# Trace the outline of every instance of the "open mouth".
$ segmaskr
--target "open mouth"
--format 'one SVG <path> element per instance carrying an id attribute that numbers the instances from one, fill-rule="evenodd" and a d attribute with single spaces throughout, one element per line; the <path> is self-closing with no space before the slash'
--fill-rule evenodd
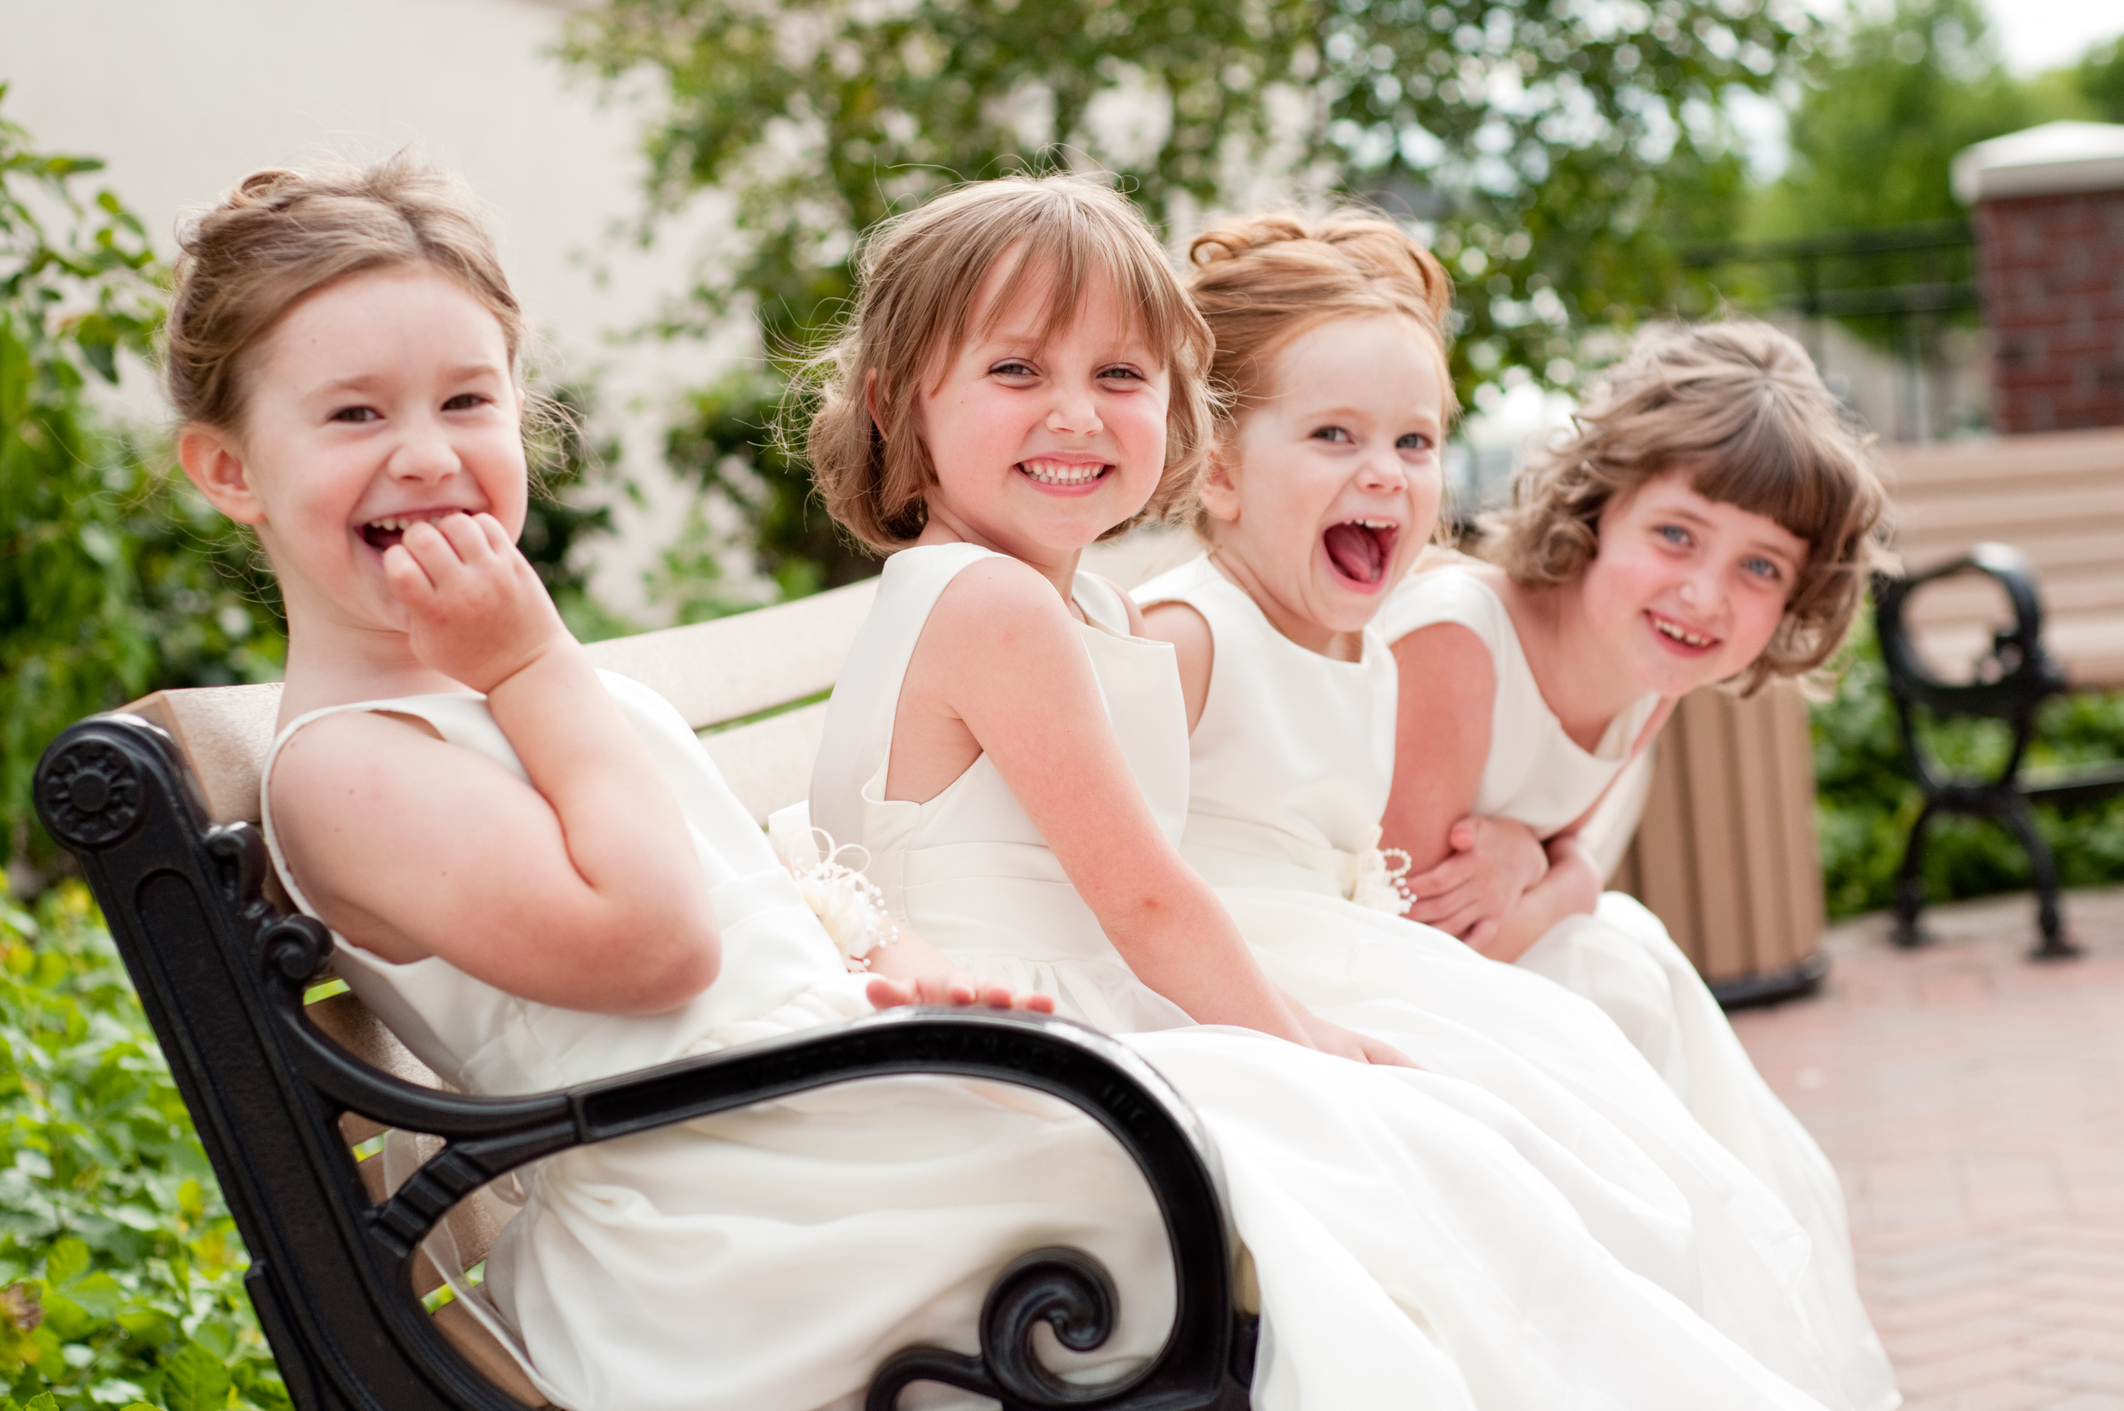
<path id="1" fill-rule="evenodd" d="M 1330 525 L 1323 533 L 1323 543 L 1328 558 L 1337 573 L 1364 589 L 1378 586 L 1391 562 L 1401 527 L 1390 520 L 1357 519 Z"/>
<path id="2" fill-rule="evenodd" d="M 416 523 L 431 522 L 453 514 L 470 513 L 461 509 L 441 509 L 402 515 L 380 517 L 363 525 L 362 536 L 368 545 L 380 552 L 402 542 L 405 531 Z"/>
<path id="3" fill-rule="evenodd" d="M 1043 459 L 1033 459 L 1018 463 L 1016 469 L 1040 485 L 1063 490 L 1087 488 L 1103 478 L 1114 468 L 1110 463 L 1072 463 Z"/>
<path id="4" fill-rule="evenodd" d="M 1718 646 L 1718 639 L 1693 632 L 1672 621 L 1657 614 L 1648 612 L 1647 617 L 1655 631 L 1669 641 L 1692 652 L 1703 652 Z"/>

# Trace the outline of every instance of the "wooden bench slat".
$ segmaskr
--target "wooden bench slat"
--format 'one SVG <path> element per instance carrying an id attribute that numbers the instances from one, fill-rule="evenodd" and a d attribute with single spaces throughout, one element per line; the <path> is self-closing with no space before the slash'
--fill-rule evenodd
<path id="1" fill-rule="evenodd" d="M 824 701 L 702 737 L 703 743 L 735 795 L 756 821 L 764 823 L 771 812 L 808 797 L 813 765 L 821 744 L 828 705 Z"/>
<path id="2" fill-rule="evenodd" d="M 871 580 L 802 599 L 712 621 L 593 643 L 588 649 L 598 665 L 651 686 L 673 703 L 696 731 L 800 700 L 831 688 L 875 596 L 878 584 Z"/>
<path id="3" fill-rule="evenodd" d="M 1898 505 L 1897 538 L 1914 543 L 1947 539 L 1961 532 L 1978 538 L 2014 542 L 2014 532 L 2019 527 L 2071 526 L 2085 530 L 2091 522 L 2124 524 L 2124 474 L 2102 484 L 2039 496 L 2013 491 Z"/>
<path id="4" fill-rule="evenodd" d="M 1881 459 L 1897 504 L 1934 486 L 1956 486 L 2043 476 L 2069 477 L 2089 473 L 2111 473 L 2124 467 L 2124 429 L 2102 428 L 2090 430 L 2013 436 L 1975 441 L 1881 447 Z"/>
<path id="5" fill-rule="evenodd" d="M 1925 446 L 1882 447 L 1881 458 L 1894 504 L 1894 547 L 1906 572 L 1921 572 L 1960 555 L 1979 541 L 2004 541 L 2025 553 L 2039 576 L 2044 608 L 2044 645 L 2077 688 L 2124 688 L 2124 429 L 2105 428 Z M 1971 666 L 1990 651 L 1993 630 L 2010 622 L 2010 609 L 1997 589 L 1971 576 L 1933 585 L 1912 596 L 1906 617 L 1922 656 L 1946 679 L 1966 679 Z"/>
<path id="6" fill-rule="evenodd" d="M 246 686 L 198 688 L 157 692 L 125 707 L 125 712 L 143 717 L 168 732 L 185 754 L 199 780 L 211 817 L 217 823 L 259 822 L 259 781 L 264 759 L 271 748 L 282 688 L 280 682 Z"/>

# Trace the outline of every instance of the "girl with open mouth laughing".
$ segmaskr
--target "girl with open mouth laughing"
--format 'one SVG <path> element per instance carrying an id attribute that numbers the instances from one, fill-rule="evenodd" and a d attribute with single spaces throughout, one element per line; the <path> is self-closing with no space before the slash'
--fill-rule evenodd
<path id="1" fill-rule="evenodd" d="M 1737 320 L 1651 332 L 1579 412 L 1577 432 L 1536 459 L 1519 477 L 1511 510 L 1486 523 L 1484 551 L 1495 558 L 1421 569 L 1396 586 L 1379 620 L 1400 667 L 1399 745 L 1383 837 L 1414 862 L 1412 915 L 1459 935 L 1485 955 L 1549 977 L 1606 1010 L 1704 1126 L 1782 1198 L 1813 1239 L 1808 1278 L 1860 1328 L 1845 1210 L 1834 1172 L 1812 1139 L 1761 1079 L 1701 978 L 1652 914 L 1628 896 L 1609 892 L 1575 836 L 1624 767 L 1648 746 L 1683 694 L 1724 681 L 1751 688 L 1818 667 L 1842 641 L 1872 566 L 1884 499 L 1864 446 L 1796 342 L 1763 324 Z M 1885 1405 L 1893 1393 L 1887 1365 L 1871 1336 L 1846 1348 L 1849 1384 L 1878 1388 L 1858 1405 Z"/>
<path id="2" fill-rule="evenodd" d="M 1779 1343 L 1795 1329 L 1756 1295 L 1801 1241 L 1793 1218 L 1686 1114 L 1642 1057 L 1595 1006 L 1530 972 L 1489 962 L 1447 934 L 1401 918 L 1409 900 L 1377 842 L 1395 763 L 1396 666 L 1372 621 L 1434 532 L 1441 493 L 1439 450 L 1453 408 L 1442 331 L 1451 284 L 1436 261 L 1396 226 L 1348 213 L 1316 221 L 1282 214 L 1235 222 L 1197 237 L 1191 293 L 1218 340 L 1213 372 L 1232 396 L 1191 512 L 1207 553 L 1135 590 L 1151 635 L 1175 645 L 1190 729 L 1191 783 L 1182 855 L 1215 887 L 1267 976 L 1311 1010 L 1499 1097 L 1594 1168 L 1613 1173 L 1649 1159 L 1688 1207 L 1703 1257 L 1700 1275 L 1731 1314 L 1722 1327 L 1775 1365 L 1793 1368 L 1815 1356 Z M 1873 1337 L 1861 1314 L 1808 1290 L 1791 1304 L 1817 1350 L 1829 1398 L 1874 1407 L 1867 1379 L 1845 1376 L 1845 1351 Z"/>

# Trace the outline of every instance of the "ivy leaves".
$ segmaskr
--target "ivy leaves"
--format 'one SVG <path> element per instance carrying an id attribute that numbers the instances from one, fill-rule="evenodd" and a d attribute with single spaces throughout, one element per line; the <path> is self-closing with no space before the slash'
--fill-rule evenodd
<path id="1" fill-rule="evenodd" d="M 69 881 L 47 891 L 32 915 L 0 901 L 0 1411 L 69 1411 L 121 1407 L 129 1411 L 286 1411 L 288 1400 L 241 1284 L 247 1260 L 173 1084 L 86 890 Z"/>

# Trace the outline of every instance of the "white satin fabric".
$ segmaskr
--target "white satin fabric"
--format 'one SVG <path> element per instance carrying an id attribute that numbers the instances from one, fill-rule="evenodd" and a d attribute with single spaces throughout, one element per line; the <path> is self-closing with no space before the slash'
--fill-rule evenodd
<path id="1" fill-rule="evenodd" d="M 1136 1169 L 1104 1132 L 1073 1108 L 1023 1089 L 940 1077 L 867 1080 L 558 1155 L 522 1174 L 528 1201 L 489 1253 L 483 1285 L 460 1291 L 554 1402 L 573 1411 L 786 1411 L 857 1405 L 877 1365 L 899 1348 L 928 1341 L 972 1353 L 979 1308 L 995 1275 L 1022 1252 L 1049 1244 L 1074 1244 L 1104 1261 L 1124 1293 L 1120 1327 L 1110 1346 L 1071 1365 L 1109 1377 L 1136 1365 L 1162 1343 L 1172 1312 L 1171 1264 L 1161 1222 Z M 520 1094 L 566 1086 L 868 1013 L 862 977 L 852 976 L 763 837 L 676 712 L 650 689 L 608 673 L 605 680 L 677 795 L 708 882 L 724 949 L 720 978 L 694 1001 L 659 1016 L 611 1016 L 530 1003 L 477 980 L 439 958 L 397 965 L 340 940 L 335 960 L 346 981 L 441 1078 L 474 1094 Z M 336 707 L 412 716 L 522 778 L 516 755 L 478 695 L 436 695 Z M 267 762 L 265 834 L 291 898 L 312 911 L 284 863 L 274 824 Z M 290 723 L 278 748 L 326 710 Z"/>
<path id="2" fill-rule="evenodd" d="M 1516 963 L 1587 998 L 1610 1016 L 1697 1120 L 1783 1201 L 1807 1231 L 1815 1249 L 1809 1272 L 1815 1298 L 1856 1334 L 1846 1347 L 1844 1377 L 1860 1407 L 1894 1406 L 1893 1374 L 1857 1296 L 1845 1204 L 1834 1170 L 1820 1148 L 1763 1081 L 1702 979 L 1655 916 L 1633 898 L 1613 892 L 1603 895 L 1594 915 L 1566 918 L 1528 949 Z M 1508 611 L 1493 589 L 1462 568 L 1448 566 L 1412 574 L 1396 586 L 1375 623 L 1389 643 L 1425 626 L 1453 622 L 1474 632 L 1492 656 L 1497 682 L 1489 753 L 1474 810 L 1486 816 L 1515 819 L 1547 838 L 1583 816 L 1625 766 L 1659 697 L 1645 696 L 1612 721 L 1594 752 L 1573 742 L 1542 695 Z"/>
<path id="3" fill-rule="evenodd" d="M 1239 1029 L 1171 1027 L 1129 1037 L 1194 1103 L 1217 1141 L 1237 1226 L 1259 1273 L 1267 1356 L 1253 1389 L 1257 1407 L 1472 1406 L 1502 1408 L 1820 1405 L 1721 1329 L 1766 1321 L 1787 1367 L 1831 1393 L 1787 1292 L 1804 1260 L 1804 1236 L 1744 1172 L 1719 1193 L 1734 1213 L 1699 1223 L 1690 1198 L 1639 1145 L 1529 1063 L 1515 1059 L 1511 1099 L 1453 1076 L 1449 1061 L 1425 1071 L 1363 1067 Z M 860 840 L 896 917 L 974 970 L 1057 989 L 1065 1013 L 1092 1022 L 1186 1025 L 1184 1014 L 1135 979 L 986 757 L 927 803 L 884 798 L 893 724 L 907 666 L 932 606 L 957 573 L 990 554 L 955 544 L 903 551 L 888 562 L 875 607 L 839 679 L 813 784 L 812 817 L 841 840 Z M 1125 610 L 1105 584 L 1080 576 L 1075 599 L 1090 620 L 1080 632 L 1114 729 L 1157 818 L 1175 835 L 1186 812 L 1185 719 L 1170 647 L 1125 635 Z M 1362 965 L 1335 978 L 1358 1008 L 1374 994 L 1369 965 L 1394 966 L 1397 947 L 1367 945 Z M 1433 1049 L 1442 1057 L 1497 1048 L 1472 1025 L 1440 1023 Z M 1305 926 L 1319 923 L 1316 900 L 1408 929 L 1335 898 L 1268 892 Z M 1707 1275 L 1745 1262 L 1759 1275 L 1751 1282 Z M 1645 1082 L 1688 1130 L 1672 1100 L 1647 1073 Z M 1352 950 L 1346 926 L 1328 944 Z"/>

